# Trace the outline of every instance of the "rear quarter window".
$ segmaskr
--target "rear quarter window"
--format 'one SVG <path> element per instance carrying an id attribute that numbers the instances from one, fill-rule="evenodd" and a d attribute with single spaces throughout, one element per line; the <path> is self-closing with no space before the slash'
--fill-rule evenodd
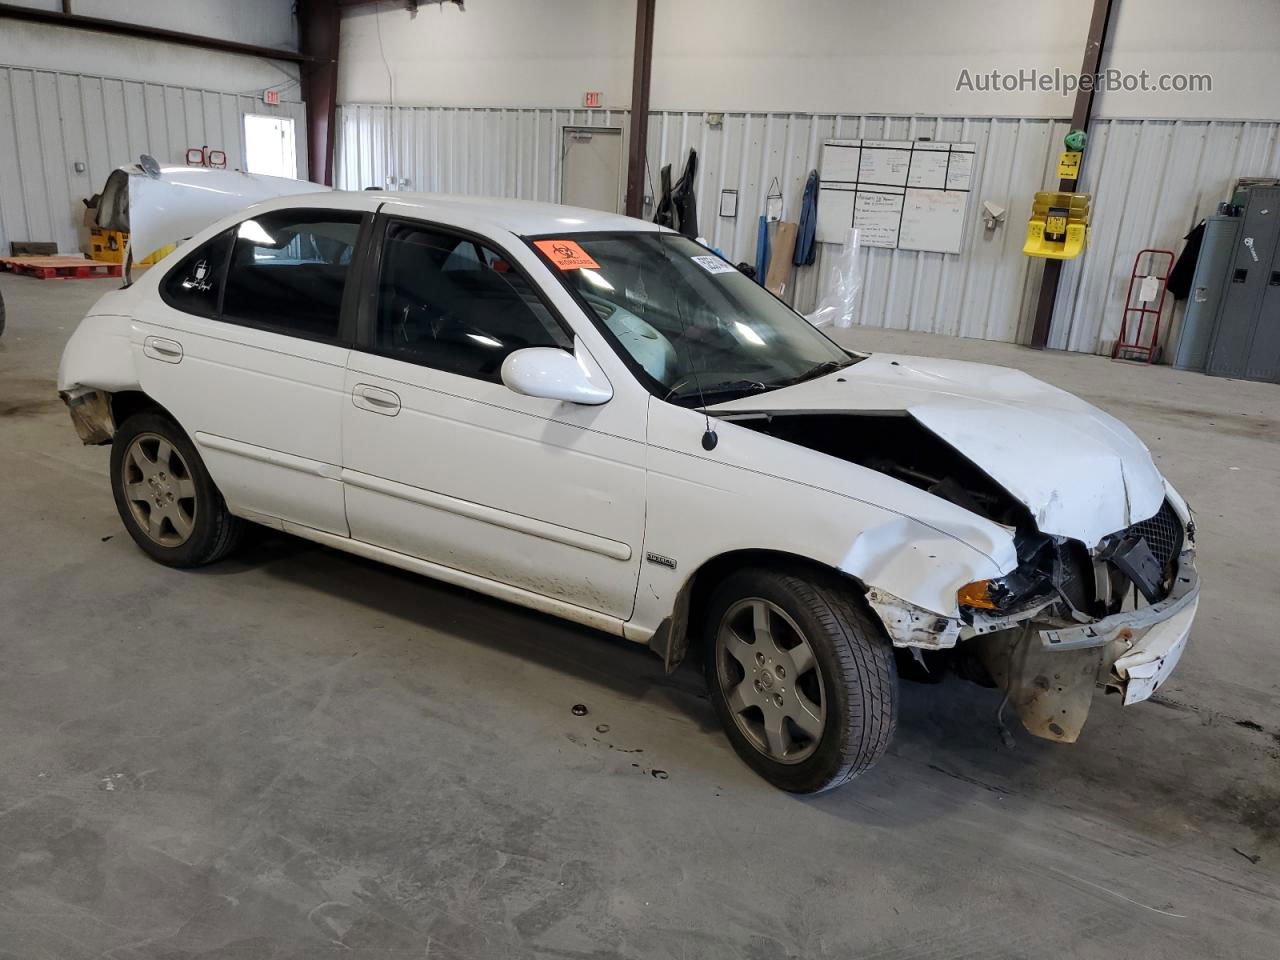
<path id="1" fill-rule="evenodd" d="M 182 312 L 211 319 L 217 317 L 227 261 L 234 235 L 232 228 L 203 243 L 184 257 L 166 276 L 160 286 L 161 297 L 169 306 Z"/>

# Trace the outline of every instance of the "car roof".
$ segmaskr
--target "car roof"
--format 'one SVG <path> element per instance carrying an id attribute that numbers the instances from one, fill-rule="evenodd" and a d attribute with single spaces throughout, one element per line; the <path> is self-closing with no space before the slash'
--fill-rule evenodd
<path id="1" fill-rule="evenodd" d="M 275 198 L 260 205 L 271 208 L 306 206 L 325 207 L 337 203 L 345 209 L 363 209 L 374 211 L 386 204 L 389 210 L 429 220 L 438 217 L 449 221 L 468 220 L 521 235 L 563 234 L 614 231 L 654 232 L 664 229 L 650 222 L 602 211 L 551 203 L 499 197 L 484 197 L 399 191 L 326 191 L 316 193 Z"/>

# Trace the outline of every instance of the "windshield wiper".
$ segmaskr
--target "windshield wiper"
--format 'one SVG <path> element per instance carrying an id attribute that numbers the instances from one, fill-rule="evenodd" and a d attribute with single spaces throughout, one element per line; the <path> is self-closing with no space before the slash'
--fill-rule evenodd
<path id="1" fill-rule="evenodd" d="M 820 377 L 852 365 L 852 360 L 845 362 L 832 360 L 821 362 L 801 375 L 775 382 L 772 386 L 779 387 L 790 386 Z"/>
<path id="2" fill-rule="evenodd" d="M 691 402 L 704 403 L 708 398 L 715 397 L 723 402 L 725 395 L 739 395 L 743 396 L 772 389 L 774 385 L 769 385 L 759 381 L 747 379 L 739 379 L 712 384 L 708 388 L 690 390 L 675 397 L 677 403 L 686 404 Z"/>

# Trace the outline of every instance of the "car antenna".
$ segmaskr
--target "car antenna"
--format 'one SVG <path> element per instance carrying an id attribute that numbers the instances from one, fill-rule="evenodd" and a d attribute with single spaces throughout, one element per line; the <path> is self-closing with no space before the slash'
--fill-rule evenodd
<path id="1" fill-rule="evenodd" d="M 678 295 L 675 301 L 678 321 L 681 327 L 689 363 L 690 375 L 698 392 L 700 406 L 705 418 L 705 430 L 701 439 L 702 448 L 707 451 L 714 450 L 718 444 L 718 438 L 706 409 L 706 401 L 689 346 L 688 328 L 683 315 Z M 666 250 L 664 229 L 662 225 L 656 223 L 660 249 L 664 259 L 670 259 Z M 656 195 L 646 152 L 645 161 L 645 172 L 651 196 Z"/>

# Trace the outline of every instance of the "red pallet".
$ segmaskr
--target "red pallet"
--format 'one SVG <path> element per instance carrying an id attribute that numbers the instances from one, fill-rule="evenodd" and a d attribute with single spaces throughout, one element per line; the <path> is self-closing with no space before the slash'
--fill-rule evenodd
<path id="1" fill-rule="evenodd" d="M 31 256 L 0 258 L 0 268 L 41 279 L 63 278 L 118 277 L 122 275 L 122 264 L 97 261 L 69 256 Z"/>

